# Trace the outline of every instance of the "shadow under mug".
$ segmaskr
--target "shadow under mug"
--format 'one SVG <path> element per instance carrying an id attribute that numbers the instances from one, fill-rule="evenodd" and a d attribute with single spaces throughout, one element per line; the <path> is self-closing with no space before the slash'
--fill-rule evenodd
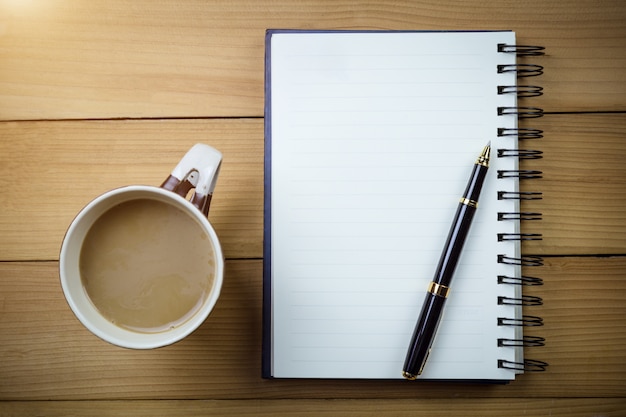
<path id="1" fill-rule="evenodd" d="M 211 198 L 220 169 L 222 157 L 221 153 L 208 145 L 196 144 L 187 153 L 160 187 L 137 185 L 126 186 L 108 191 L 93 200 L 79 212 L 70 225 L 65 235 L 60 251 L 59 272 L 61 284 L 65 297 L 71 309 L 82 324 L 93 333 L 102 339 L 117 346 L 134 349 L 150 349 L 165 346 L 181 340 L 198 328 L 206 319 L 214 307 L 220 294 L 224 271 L 224 260 L 219 240 L 207 217 Z M 146 199 L 168 204 L 177 208 L 192 218 L 208 237 L 214 252 L 214 278 L 212 287 L 205 298 L 201 306 L 189 319 L 177 326 L 167 330 L 153 333 L 133 331 L 116 325 L 102 315 L 92 302 L 84 287 L 80 272 L 80 256 L 83 243 L 87 234 L 97 219 L 110 209 L 122 203 L 140 199 Z M 193 188 L 193 193 L 189 200 L 186 198 Z"/>

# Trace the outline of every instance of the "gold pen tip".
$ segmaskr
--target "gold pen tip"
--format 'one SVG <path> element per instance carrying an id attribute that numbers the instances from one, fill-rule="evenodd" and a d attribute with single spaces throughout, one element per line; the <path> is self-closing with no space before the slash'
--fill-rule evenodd
<path id="1" fill-rule="evenodd" d="M 491 141 L 489 141 L 487 145 L 484 148 L 482 152 L 478 158 L 476 162 L 476 164 L 481 165 L 485 167 L 489 166 L 490 155 L 491 151 L 490 144 L 491 146 Z"/>

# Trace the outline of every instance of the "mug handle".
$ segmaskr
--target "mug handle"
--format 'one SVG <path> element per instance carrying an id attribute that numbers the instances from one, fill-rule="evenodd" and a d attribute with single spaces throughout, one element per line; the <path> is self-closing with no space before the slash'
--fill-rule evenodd
<path id="1" fill-rule="evenodd" d="M 196 144 L 189 150 L 174 169 L 166 180 L 161 184 L 161 188 L 171 191 L 186 198 L 191 189 L 195 187 L 194 194 L 189 201 L 202 212 L 206 216 L 208 213 L 211 199 L 217 180 L 221 166 L 222 156 L 221 152 L 208 145 L 202 144 Z"/>

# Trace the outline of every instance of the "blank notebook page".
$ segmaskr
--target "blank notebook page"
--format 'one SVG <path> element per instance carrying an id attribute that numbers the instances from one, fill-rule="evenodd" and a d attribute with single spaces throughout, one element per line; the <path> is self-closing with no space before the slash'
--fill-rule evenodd
<path id="1" fill-rule="evenodd" d="M 269 212 L 271 284 L 271 373 L 273 377 L 314 378 L 400 378 L 409 342 L 429 283 L 433 277 L 451 222 L 476 158 L 488 141 L 492 142 L 492 160 L 476 214 L 451 289 L 444 315 L 422 378 L 507 380 L 515 377 L 512 371 L 497 368 L 497 359 L 519 360 L 519 348 L 497 347 L 497 338 L 515 338 L 515 328 L 497 326 L 497 318 L 519 316 L 519 307 L 498 305 L 497 296 L 516 296 L 515 286 L 497 284 L 497 275 L 515 275 L 514 266 L 497 263 L 498 254 L 519 255 L 519 242 L 498 242 L 497 233 L 519 233 L 517 222 L 497 222 L 497 212 L 518 212 L 518 201 L 498 201 L 497 190 L 518 190 L 518 179 L 497 179 L 497 170 L 517 169 L 517 158 L 496 158 L 498 149 L 516 149 L 516 137 L 497 137 L 498 127 L 517 127 L 515 115 L 497 116 L 498 106 L 516 107 L 515 94 L 497 95 L 497 85 L 516 85 L 515 75 L 497 74 L 497 65 L 515 64 L 515 54 L 497 53 L 498 43 L 516 44 L 514 32 L 276 32 L 268 40 L 268 116 Z"/>

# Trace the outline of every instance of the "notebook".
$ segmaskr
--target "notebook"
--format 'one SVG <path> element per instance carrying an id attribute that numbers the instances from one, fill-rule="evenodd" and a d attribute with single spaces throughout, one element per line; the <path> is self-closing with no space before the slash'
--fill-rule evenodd
<path id="1" fill-rule="evenodd" d="M 479 152 L 491 140 L 492 157 L 477 211 L 458 266 L 439 330 L 421 379 L 507 381 L 541 361 L 524 360 L 523 346 L 539 346 L 544 340 L 523 335 L 523 327 L 542 324 L 540 317 L 523 315 L 522 306 L 541 304 L 541 299 L 522 295 L 522 286 L 540 284 L 540 279 L 522 276 L 521 267 L 541 264 L 539 257 L 522 257 L 520 241 L 541 236 L 520 233 L 520 222 L 527 214 L 520 212 L 520 200 L 540 197 L 540 193 L 520 193 L 519 179 L 540 177 L 540 171 L 519 170 L 519 157 L 539 158 L 538 151 L 519 151 L 518 140 L 542 136 L 540 130 L 518 127 L 518 118 L 540 116 L 540 109 L 518 106 L 518 96 L 538 95 L 537 87 L 518 86 L 517 76 L 539 74 L 541 67 L 517 63 L 517 55 L 539 55 L 538 48 L 517 46 L 514 32 L 331 31 L 269 30 L 266 35 L 264 296 L 263 305 L 263 377 L 276 378 L 400 379 L 410 338 L 459 201 Z"/>

